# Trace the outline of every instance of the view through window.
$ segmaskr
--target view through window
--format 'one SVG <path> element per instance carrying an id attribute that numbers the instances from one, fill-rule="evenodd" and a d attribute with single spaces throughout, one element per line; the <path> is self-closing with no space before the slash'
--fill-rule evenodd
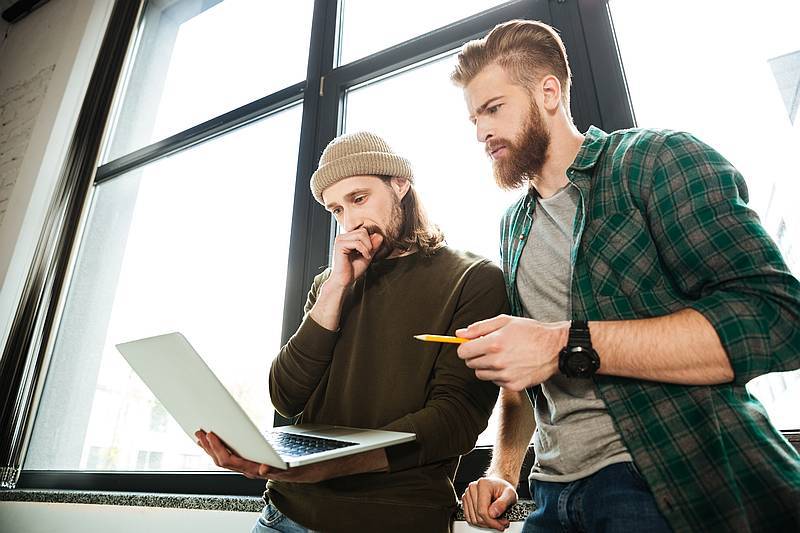
<path id="1" fill-rule="evenodd" d="M 638 126 L 689 131 L 719 151 L 743 174 L 749 190 L 751 207 L 756 211 L 795 275 L 800 274 L 800 211 L 794 205 L 800 191 L 800 171 L 795 163 L 800 144 L 800 31 L 800 3 L 793 0 L 777 0 L 761 5 L 721 1 L 694 2 L 687 0 L 660 3 L 612 0 L 610 7 Z M 765 405 L 772 421 L 780 429 L 800 429 L 800 371 L 763 375 L 749 383 L 748 388 Z"/>

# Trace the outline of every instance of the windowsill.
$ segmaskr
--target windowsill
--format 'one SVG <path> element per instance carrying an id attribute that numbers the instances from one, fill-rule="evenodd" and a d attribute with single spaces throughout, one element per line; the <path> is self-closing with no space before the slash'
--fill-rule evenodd
<path id="1" fill-rule="evenodd" d="M 21 502 L 111 505 L 146 507 L 176 508 L 181 509 L 244 512 L 261 512 L 264 503 L 260 497 L 240 496 L 141 493 L 137 492 L 116 492 L 37 489 L 18 489 L 16 490 L 0 490 L 0 502 Z M 533 502 L 529 500 L 521 500 L 510 509 L 507 516 L 511 521 L 523 521 L 534 508 Z M 460 504 L 454 518 L 457 522 L 465 520 Z"/>

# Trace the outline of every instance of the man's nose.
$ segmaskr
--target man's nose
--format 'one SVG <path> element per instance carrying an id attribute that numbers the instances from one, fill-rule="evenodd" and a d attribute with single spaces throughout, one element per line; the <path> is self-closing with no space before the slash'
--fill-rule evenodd
<path id="1" fill-rule="evenodd" d="M 482 143 L 485 143 L 493 137 L 493 130 L 482 121 L 478 120 L 476 124 L 476 128 L 477 140 Z"/>
<path id="2" fill-rule="evenodd" d="M 345 212 L 343 219 L 343 227 L 346 233 L 360 228 L 363 224 L 362 218 L 351 213 Z"/>

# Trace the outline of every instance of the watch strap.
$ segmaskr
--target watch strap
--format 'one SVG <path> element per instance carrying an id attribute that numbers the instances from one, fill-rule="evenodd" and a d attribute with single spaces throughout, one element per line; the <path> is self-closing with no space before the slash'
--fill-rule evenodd
<path id="1" fill-rule="evenodd" d="M 588 323 L 587 321 L 579 320 L 573 320 L 570 327 L 567 347 L 578 346 L 591 348 L 592 346 L 590 333 Z"/>

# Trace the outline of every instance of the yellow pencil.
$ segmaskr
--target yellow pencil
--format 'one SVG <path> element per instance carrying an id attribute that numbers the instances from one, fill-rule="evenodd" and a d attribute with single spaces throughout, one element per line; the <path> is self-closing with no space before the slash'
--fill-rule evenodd
<path id="1" fill-rule="evenodd" d="M 451 336 L 438 335 L 430 334 L 423 334 L 419 335 L 416 335 L 413 337 L 421 341 L 434 342 L 450 343 L 459 344 L 464 343 L 469 341 L 470 339 L 463 338 Z"/>

